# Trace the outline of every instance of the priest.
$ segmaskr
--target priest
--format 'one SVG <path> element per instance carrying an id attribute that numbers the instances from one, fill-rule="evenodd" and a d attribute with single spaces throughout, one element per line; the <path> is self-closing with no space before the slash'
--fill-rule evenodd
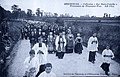
<path id="1" fill-rule="evenodd" d="M 40 36 L 38 39 L 39 42 L 35 44 L 33 48 L 31 49 L 35 50 L 35 56 L 38 57 L 39 66 L 38 64 L 39 67 L 39 70 L 36 76 L 37 77 L 44 71 L 45 71 L 45 65 L 47 61 L 48 50 L 46 46 L 42 41 L 42 38 Z"/>
<path id="2" fill-rule="evenodd" d="M 93 63 L 94 65 L 95 61 L 95 57 L 96 53 L 98 50 L 98 40 L 96 36 L 98 35 L 95 33 L 94 32 L 93 36 L 90 37 L 88 41 L 88 48 L 87 46 L 89 53 L 89 61 Z"/>

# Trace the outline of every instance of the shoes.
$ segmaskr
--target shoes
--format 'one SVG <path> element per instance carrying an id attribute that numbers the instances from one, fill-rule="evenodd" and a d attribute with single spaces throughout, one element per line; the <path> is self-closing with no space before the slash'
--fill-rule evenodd
<path id="1" fill-rule="evenodd" d="M 96 63 L 94 61 L 90 61 L 94 64 Z"/>
<path id="2" fill-rule="evenodd" d="M 80 51 L 78 54 L 82 54 Z"/>
<path id="3" fill-rule="evenodd" d="M 109 73 L 107 72 L 104 73 L 108 76 L 109 76 Z"/>

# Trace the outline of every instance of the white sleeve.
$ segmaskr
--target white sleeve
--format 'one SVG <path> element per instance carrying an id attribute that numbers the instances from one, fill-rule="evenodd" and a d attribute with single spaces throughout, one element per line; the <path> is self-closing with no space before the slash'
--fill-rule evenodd
<path id="1" fill-rule="evenodd" d="M 81 44 L 83 41 L 82 36 L 81 38 Z"/>
<path id="2" fill-rule="evenodd" d="M 43 42 L 43 46 L 44 52 L 43 52 L 47 57 L 48 51 L 48 50 L 45 44 Z"/>
<path id="3" fill-rule="evenodd" d="M 73 41 L 74 39 L 74 35 L 72 33 Z"/>
<path id="4" fill-rule="evenodd" d="M 114 58 L 114 54 L 113 54 L 112 50 L 110 50 L 112 57 L 113 58 Z"/>
<path id="5" fill-rule="evenodd" d="M 105 54 L 106 50 L 103 50 L 102 55 L 103 59 L 105 57 L 103 56 L 107 54 Z"/>
<path id="6" fill-rule="evenodd" d="M 75 44 L 77 41 L 77 37 L 75 40 Z"/>
<path id="7" fill-rule="evenodd" d="M 64 37 L 64 42 L 65 42 L 64 46 L 66 46 L 66 39 Z"/>
<path id="8" fill-rule="evenodd" d="M 56 49 L 57 51 L 58 47 L 59 36 L 57 36 L 55 41 Z"/>
<path id="9" fill-rule="evenodd" d="M 57 77 L 55 73 L 53 77 Z"/>
<path id="10" fill-rule="evenodd" d="M 44 56 L 44 61 L 47 62 L 47 60 L 48 50 L 45 44 L 43 42 L 43 48 L 44 52 L 43 50 Z"/>
<path id="11" fill-rule="evenodd" d="M 32 49 L 33 50 L 35 51 L 35 54 L 37 54 L 38 45 L 36 44 L 35 44 Z"/>
<path id="12" fill-rule="evenodd" d="M 37 77 L 45 77 L 44 72 L 43 72 Z"/>
<path id="13" fill-rule="evenodd" d="M 35 66 L 37 73 L 39 70 L 39 61 L 37 57 L 36 56 Z"/>
<path id="14" fill-rule="evenodd" d="M 97 48 L 98 46 L 98 38 L 97 40 Z"/>
<path id="15" fill-rule="evenodd" d="M 88 46 L 87 47 L 89 48 L 91 44 L 92 40 L 92 37 L 90 37 L 88 41 Z"/>

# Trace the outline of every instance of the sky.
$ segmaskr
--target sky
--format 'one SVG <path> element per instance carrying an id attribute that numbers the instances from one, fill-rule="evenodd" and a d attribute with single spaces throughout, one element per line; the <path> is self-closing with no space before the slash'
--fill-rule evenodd
<path id="1" fill-rule="evenodd" d="M 92 16 L 103 17 L 104 13 L 112 14 L 111 15 L 111 17 L 115 16 L 119 16 L 120 14 L 120 0 L 0 0 L 0 5 L 7 10 L 11 10 L 11 6 L 14 4 L 20 5 L 19 6 L 21 9 L 26 11 L 28 9 L 32 9 L 34 14 L 37 8 L 40 8 L 40 10 L 44 10 L 44 12 L 48 12 L 62 14 L 69 13 L 71 15 L 80 17 L 79 16 L 91 15 L 89 16 Z M 85 8 L 81 7 L 71 7 L 63 4 L 66 3 L 77 3 L 81 4 L 86 3 L 112 3 L 117 4 L 113 7 L 83 7 Z"/>

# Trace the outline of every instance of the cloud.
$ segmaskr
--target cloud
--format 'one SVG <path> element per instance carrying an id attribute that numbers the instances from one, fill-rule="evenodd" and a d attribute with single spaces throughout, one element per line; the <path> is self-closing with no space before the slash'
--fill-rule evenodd
<path id="1" fill-rule="evenodd" d="M 37 8 L 41 8 L 39 9 L 46 11 L 44 12 L 49 12 L 61 14 L 69 13 L 70 15 L 79 16 L 89 14 L 91 16 L 95 15 L 96 16 L 102 17 L 104 13 L 107 13 L 112 15 L 112 16 L 116 15 L 120 15 L 120 1 L 118 0 L 105 0 L 107 1 L 103 0 L 0 0 L 1 2 L 1 4 L 5 9 L 10 10 L 11 10 L 11 6 L 14 4 L 20 5 L 18 6 L 23 10 L 27 10 L 28 8 L 33 10 L 33 12 L 35 12 Z M 118 4 L 114 7 L 106 7 L 108 8 L 102 7 L 98 8 L 97 6 L 97 8 L 93 7 L 84 7 L 86 8 L 78 7 L 73 7 L 65 6 L 64 3 L 114 3 Z"/>

